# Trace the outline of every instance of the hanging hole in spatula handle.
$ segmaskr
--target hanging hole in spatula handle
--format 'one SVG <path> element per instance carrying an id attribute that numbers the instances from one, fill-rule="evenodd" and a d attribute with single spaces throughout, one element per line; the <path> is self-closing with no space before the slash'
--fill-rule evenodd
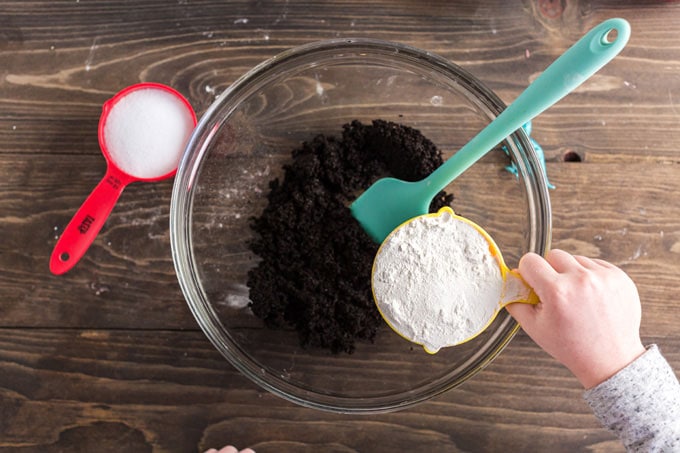
<path id="1" fill-rule="evenodd" d="M 602 36 L 601 40 L 601 44 L 605 46 L 613 44 L 617 39 L 618 37 L 618 31 L 614 28 L 610 30 Z"/>
<path id="2" fill-rule="evenodd" d="M 592 39 L 590 45 L 591 51 L 595 53 L 602 51 L 607 51 L 616 54 L 620 52 L 626 44 L 630 36 L 630 25 L 626 20 L 618 18 L 613 18 L 605 21 L 593 28 L 590 32 Z"/>

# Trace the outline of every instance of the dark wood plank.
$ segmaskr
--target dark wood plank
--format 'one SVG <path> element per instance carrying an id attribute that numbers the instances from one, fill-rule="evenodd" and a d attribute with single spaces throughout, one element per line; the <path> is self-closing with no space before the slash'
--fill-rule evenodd
<path id="1" fill-rule="evenodd" d="M 520 334 L 496 361 L 460 388 L 410 410 L 374 416 L 342 416 L 301 408 L 264 392 L 234 370 L 210 345 L 191 316 L 177 284 L 170 253 L 168 223 L 171 182 L 129 186 L 98 239 L 78 267 L 63 277 L 50 276 L 46 262 L 59 233 L 105 170 L 95 135 L 102 102 L 125 86 L 143 80 L 171 84 L 188 97 L 200 115 L 231 82 L 258 63 L 293 46 L 321 39 L 361 36 L 398 41 L 437 53 L 468 69 L 509 103 L 555 58 L 591 26 L 608 17 L 621 16 L 631 21 L 634 33 L 624 53 L 583 86 L 534 121 L 534 135 L 544 147 L 553 184 L 553 246 L 609 260 L 623 267 L 638 284 L 643 305 L 642 333 L 646 343 L 658 342 L 676 370 L 680 370 L 680 304 L 675 296 L 680 266 L 677 148 L 680 144 L 680 3 L 676 1 L 578 0 L 561 2 L 484 0 L 364 1 L 211 0 L 156 2 L 0 0 L 0 444 L 2 451 L 197 451 L 231 442 L 263 452 L 300 451 L 577 451 L 620 452 L 620 442 L 600 427 L 582 400 L 576 379 Z M 477 206 L 494 203 L 495 219 L 519 219 L 516 207 L 492 199 L 478 184 L 503 175 L 498 155 L 456 183 L 460 206 L 468 216 L 484 218 Z M 387 348 L 376 372 L 398 380 L 397 354 Z M 512 258 L 516 231 L 508 233 L 492 230 Z M 362 368 L 356 357 L 341 357 L 324 371 L 346 367 Z M 273 360 L 288 360 L 274 343 L 268 352 Z M 563 162 L 567 154 L 580 156 L 582 163 Z"/>
<path id="2" fill-rule="evenodd" d="M 7 325 L 15 318 L 24 326 L 101 326 L 103 322 L 118 327 L 177 328 L 193 326 L 179 290 L 171 258 L 168 228 L 170 182 L 131 185 L 123 195 L 123 199 L 95 243 L 73 272 L 62 278 L 51 275 L 48 269 L 49 257 L 59 235 L 89 192 L 103 175 L 103 158 L 96 156 L 36 157 L 30 160 L 14 155 L 2 156 L 1 189 L 4 195 L 0 201 L 0 231 L 5 239 L 0 246 L 0 292 L 4 300 L 0 312 L 4 318 L 0 324 Z M 135 317 L 137 322 L 129 323 Z"/>
<path id="3" fill-rule="evenodd" d="M 121 444 L 135 451 L 193 451 L 230 442 L 254 446 L 258 452 L 291 451 L 393 451 L 406 444 L 419 451 L 545 451 L 566 452 L 588 449 L 605 452 L 623 451 L 619 443 L 599 426 L 581 398 L 581 390 L 574 378 L 523 335 L 518 336 L 494 363 L 468 383 L 414 409 L 389 414 L 365 416 L 335 415 L 298 407 L 257 388 L 228 365 L 199 333 L 82 330 L 0 329 L 0 357 L 4 377 L 0 392 L 3 414 L 0 447 L 9 451 L 81 451 L 96 438 L 101 438 L 101 451 L 120 451 Z M 672 364 L 680 365 L 678 339 L 656 337 L 648 340 L 659 342 Z"/>
<path id="4" fill-rule="evenodd" d="M 0 156 L 0 190 L 9 195 L 0 200 L 0 233 L 5 239 L 0 246 L 0 270 L 4 278 L 0 281 L 0 324 L 7 326 L 138 328 L 196 328 L 178 286 L 171 257 L 168 227 L 170 183 L 132 185 L 125 192 L 104 229 L 84 258 L 72 272 L 60 277 L 51 276 L 47 270 L 48 258 L 58 236 L 78 206 L 103 173 L 103 158 L 96 156 L 47 157 L 29 161 L 17 156 Z M 572 252 L 607 259 L 623 267 L 638 283 L 645 310 L 645 332 L 658 335 L 675 333 L 674 321 L 680 317 L 680 306 L 674 298 L 675 288 L 679 287 L 680 241 L 676 226 L 680 208 L 674 201 L 680 186 L 676 165 L 639 162 L 632 173 L 628 163 L 586 163 L 548 164 L 548 172 L 557 189 L 551 192 L 553 208 L 553 244 Z M 452 190 L 460 195 L 456 207 L 478 222 L 475 206 L 494 206 L 495 222 L 518 222 L 523 214 L 513 204 L 499 203 L 493 191 L 478 191 L 478 187 L 491 178 L 511 178 L 501 172 L 502 164 L 478 165 L 474 173 L 461 179 Z M 508 253 L 515 245 L 499 230 L 490 230 Z"/>
<path id="5" fill-rule="evenodd" d="M 680 173 L 676 165 L 669 164 L 647 165 L 637 163 L 632 171 L 630 164 L 624 163 L 548 165 L 551 178 L 558 188 L 550 193 L 553 206 L 554 246 L 576 253 L 605 259 L 622 267 L 637 283 L 643 305 L 643 334 L 676 336 L 680 308 L 674 295 L 680 284 L 676 276 L 680 268 L 679 239 L 677 225 L 680 213 L 674 200 L 675 187 Z"/>
<path id="6" fill-rule="evenodd" d="M 358 35 L 404 42 L 440 54 L 472 72 L 510 102 L 541 71 L 588 28 L 604 18 L 618 14 L 627 17 L 633 24 L 633 38 L 623 54 L 574 94 L 535 121 L 550 158 L 557 158 L 567 148 L 596 157 L 616 153 L 617 159 L 674 159 L 676 134 L 679 49 L 665 44 L 673 41 L 680 31 L 679 22 L 660 19 L 677 13 L 679 7 L 671 2 L 630 2 L 628 7 L 606 2 L 570 2 L 562 18 L 551 21 L 539 15 L 534 2 L 526 1 L 524 6 L 495 0 L 469 7 L 465 2 L 430 2 L 426 5 L 385 2 L 385 7 L 349 2 L 330 8 L 323 2 L 226 2 L 203 1 L 153 8 L 139 2 L 134 9 L 123 3 L 89 2 L 3 2 L 1 11 L 5 24 L 2 43 L 4 65 L 0 99 L 0 152 L 97 153 L 96 126 L 101 104 L 122 87 L 145 79 L 172 84 L 189 97 L 198 112 L 203 112 L 219 92 L 257 63 L 289 47 L 314 40 Z M 638 133 L 623 142 L 624 132 L 634 128 Z M 49 19 L 50 27 L 39 25 Z"/>

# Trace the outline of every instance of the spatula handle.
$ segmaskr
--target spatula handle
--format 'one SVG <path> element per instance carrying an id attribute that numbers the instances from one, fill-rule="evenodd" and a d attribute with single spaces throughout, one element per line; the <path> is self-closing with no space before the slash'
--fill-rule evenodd
<path id="1" fill-rule="evenodd" d="M 630 35 L 630 25 L 625 19 L 613 18 L 603 22 L 592 29 L 549 66 L 518 98 L 479 133 L 426 179 L 427 195 L 429 200 L 510 134 L 570 93 L 611 60 L 625 47 Z"/>

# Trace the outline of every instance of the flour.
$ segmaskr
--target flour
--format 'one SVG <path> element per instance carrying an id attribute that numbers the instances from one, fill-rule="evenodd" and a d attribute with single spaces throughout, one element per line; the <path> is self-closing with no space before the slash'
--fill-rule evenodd
<path id="1" fill-rule="evenodd" d="M 435 353 L 442 347 L 455 345 L 481 331 L 493 317 L 501 299 L 503 288 L 503 279 L 498 261 L 491 253 L 487 240 L 473 226 L 452 216 L 452 211 L 444 207 L 437 216 L 421 216 L 402 226 L 390 235 L 382 245 L 374 263 L 372 282 L 374 297 L 383 316 L 393 329 L 409 340 L 422 345 L 429 353 Z"/>

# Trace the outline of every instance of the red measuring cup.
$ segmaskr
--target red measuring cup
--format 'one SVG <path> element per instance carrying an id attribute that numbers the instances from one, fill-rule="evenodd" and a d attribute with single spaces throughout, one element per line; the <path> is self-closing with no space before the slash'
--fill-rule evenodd
<path id="1" fill-rule="evenodd" d="M 165 85 L 156 83 L 140 83 L 128 87 L 120 91 L 112 98 L 104 103 L 98 127 L 98 137 L 101 150 L 107 162 L 107 169 L 103 178 L 83 203 L 66 227 L 56 244 L 51 256 L 49 266 L 53 274 L 60 275 L 70 270 L 83 256 L 101 229 L 124 189 L 129 184 L 136 181 L 151 182 L 159 181 L 174 176 L 181 153 L 184 149 L 191 133 L 197 122 L 196 116 L 189 102 L 177 91 Z M 116 161 L 107 144 L 107 121 L 120 102 L 126 98 L 128 103 L 132 99 L 131 94 L 138 99 L 143 90 L 160 90 L 158 94 L 165 93 L 164 97 L 172 96 L 172 102 L 177 102 L 184 120 L 189 127 L 183 142 L 176 144 L 177 148 L 169 151 L 170 158 L 174 159 L 172 170 L 163 169 L 163 174 L 150 174 L 146 172 L 141 176 L 128 169 L 121 169 L 121 163 Z M 145 125 L 144 134 L 148 133 L 147 139 L 155 140 L 155 134 L 160 137 L 163 131 L 154 130 L 153 118 L 146 118 L 151 121 Z M 134 122 L 144 121 L 144 112 L 136 111 Z M 155 113 L 150 109 L 149 116 Z M 131 126 L 139 128 L 139 124 Z"/>

